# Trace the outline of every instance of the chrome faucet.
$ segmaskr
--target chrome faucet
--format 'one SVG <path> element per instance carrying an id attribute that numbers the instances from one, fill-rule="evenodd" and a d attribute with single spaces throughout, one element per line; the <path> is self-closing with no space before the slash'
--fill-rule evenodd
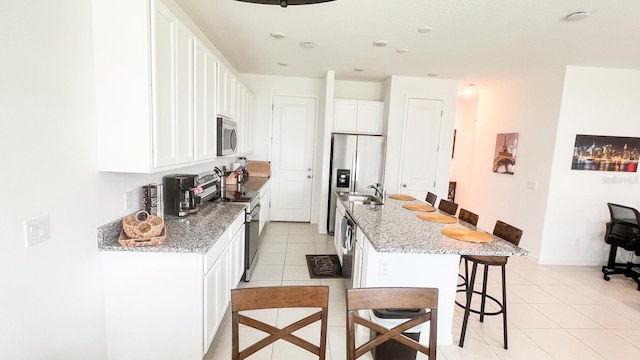
<path id="1" fill-rule="evenodd" d="M 381 201 L 383 201 L 385 196 L 384 191 L 385 193 L 384 186 L 382 183 L 376 183 L 372 185 L 369 185 L 368 188 L 374 189 L 374 193 L 375 192 L 374 196 L 378 197 Z"/>

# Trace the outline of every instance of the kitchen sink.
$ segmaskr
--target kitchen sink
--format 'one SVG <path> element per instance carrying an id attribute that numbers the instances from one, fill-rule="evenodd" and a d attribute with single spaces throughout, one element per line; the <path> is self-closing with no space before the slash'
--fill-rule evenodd
<path id="1" fill-rule="evenodd" d="M 378 198 L 373 195 L 368 194 L 352 193 L 340 193 L 340 197 L 343 201 L 347 201 L 359 204 L 368 205 L 383 205 L 383 202 Z"/>

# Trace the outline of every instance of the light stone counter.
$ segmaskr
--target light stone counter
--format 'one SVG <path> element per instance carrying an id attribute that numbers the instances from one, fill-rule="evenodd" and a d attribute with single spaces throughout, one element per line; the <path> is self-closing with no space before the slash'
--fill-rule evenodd
<path id="1" fill-rule="evenodd" d="M 443 224 L 426 221 L 417 217 L 420 212 L 403 209 L 402 204 L 426 204 L 419 201 L 400 201 L 386 197 L 382 206 L 371 206 L 341 201 L 370 242 L 374 249 L 380 253 L 413 253 L 436 254 L 475 255 L 504 256 L 528 256 L 529 252 L 502 239 L 492 235 L 493 241 L 489 243 L 474 243 L 452 239 L 441 234 L 441 230 L 445 228 L 469 228 L 473 230 L 480 230 L 463 222 L 452 224 Z"/>
<path id="2" fill-rule="evenodd" d="M 177 253 L 206 253 L 240 214 L 244 214 L 246 205 L 237 203 L 220 203 L 204 202 L 196 214 L 191 214 L 183 218 L 172 216 L 165 216 L 165 226 L 167 237 L 162 245 L 133 247 L 123 247 L 117 242 L 122 228 L 122 219 L 103 225 L 97 229 L 98 248 L 102 251 L 160 252 Z"/>

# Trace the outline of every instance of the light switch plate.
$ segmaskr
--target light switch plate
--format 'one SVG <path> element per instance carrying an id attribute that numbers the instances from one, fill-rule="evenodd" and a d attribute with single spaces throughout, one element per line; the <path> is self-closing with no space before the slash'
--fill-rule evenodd
<path id="1" fill-rule="evenodd" d="M 25 239 L 25 247 L 31 247 L 45 241 L 50 240 L 51 236 L 50 230 L 49 215 L 29 220 L 24 221 Z"/>
<path id="2" fill-rule="evenodd" d="M 537 182 L 532 181 L 528 181 L 527 184 L 527 189 L 532 190 L 536 190 L 537 188 Z"/>

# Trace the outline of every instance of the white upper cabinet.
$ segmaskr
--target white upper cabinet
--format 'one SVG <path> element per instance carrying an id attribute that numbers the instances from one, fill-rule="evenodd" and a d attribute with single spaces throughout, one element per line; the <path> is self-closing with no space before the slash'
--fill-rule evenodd
<path id="1" fill-rule="evenodd" d="M 363 101 L 336 99 L 334 102 L 334 117 L 333 132 L 371 134 L 382 134 L 382 119 L 384 103 L 376 101 Z"/>
<path id="2" fill-rule="evenodd" d="M 208 48 L 200 41 L 196 39 L 195 46 L 194 78 L 195 86 L 194 94 L 195 152 L 195 161 L 202 160 L 215 159 L 217 152 L 216 144 L 217 138 L 217 70 L 218 60 Z"/>
<path id="3" fill-rule="evenodd" d="M 218 113 L 229 118 L 234 119 L 235 111 L 235 101 L 234 103 L 236 92 L 236 80 L 234 75 L 221 61 L 218 66 Z"/>

